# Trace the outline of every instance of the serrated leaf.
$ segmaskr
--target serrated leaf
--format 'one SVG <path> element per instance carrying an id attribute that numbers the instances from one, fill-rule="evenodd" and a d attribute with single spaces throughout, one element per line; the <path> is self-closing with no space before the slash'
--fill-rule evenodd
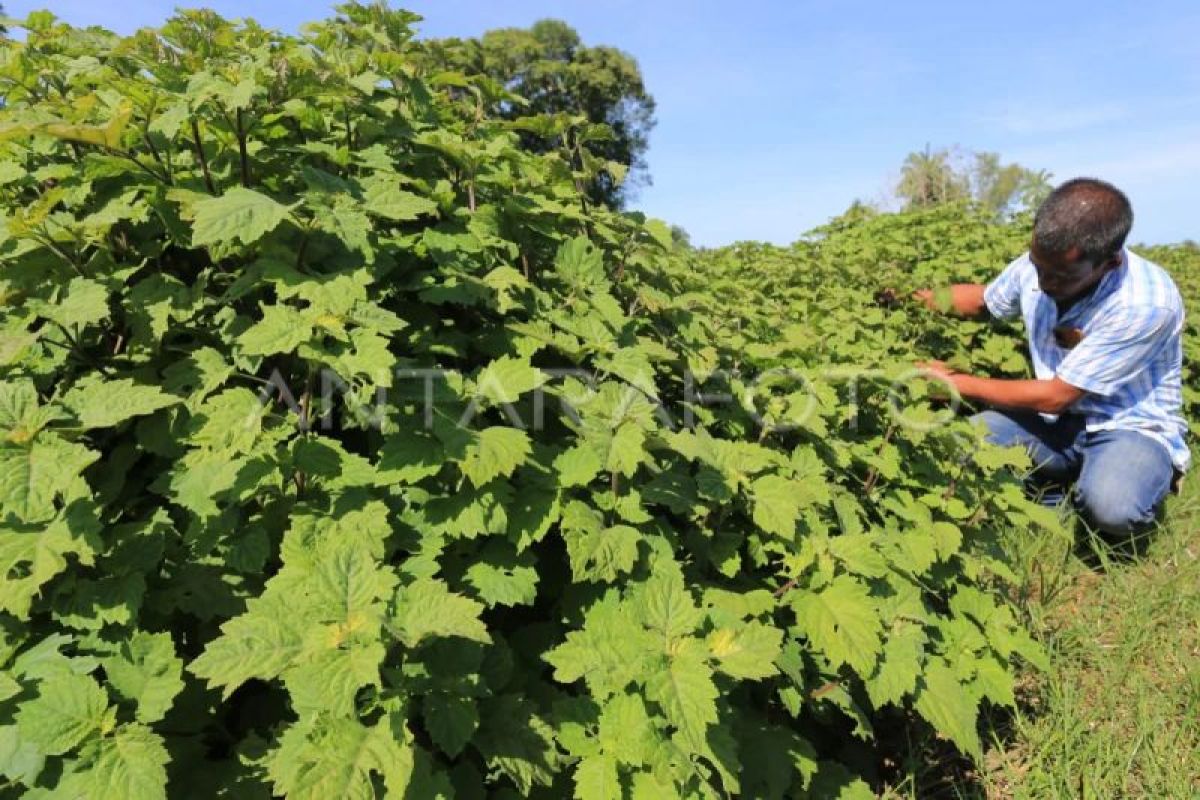
<path id="1" fill-rule="evenodd" d="M 477 730 L 480 722 L 478 711 L 472 698 L 442 693 L 433 693 L 425 696 L 422 705 L 425 725 L 436 745 L 447 755 L 452 758 L 458 756 Z"/>
<path id="2" fill-rule="evenodd" d="M 537 593 L 538 573 L 534 556 L 528 552 L 518 555 L 507 542 L 494 542 L 488 546 L 466 570 L 463 577 L 465 582 L 473 588 L 488 606 L 504 605 L 509 606 L 533 604 Z"/>
<path id="3" fill-rule="evenodd" d="M 662 637 L 668 648 L 673 641 L 694 632 L 702 619 L 702 613 L 684 584 L 682 576 L 677 569 L 661 569 L 642 585 L 638 594 L 638 608 L 642 623 Z"/>
<path id="4" fill-rule="evenodd" d="M 11 513 L 21 520 L 31 522 L 46 520 L 56 514 L 55 497 L 91 495 L 81 477 L 83 470 L 98 458 L 98 454 L 75 442 L 68 442 L 58 437 L 41 434 L 28 446 L 14 446 L 0 443 L 0 517 Z"/>
<path id="5" fill-rule="evenodd" d="M 508 477 L 529 457 L 532 447 L 529 435 L 523 430 L 502 426 L 493 426 L 473 433 L 471 442 L 467 446 L 460 464 L 463 474 L 478 488 L 498 477 Z"/>
<path id="6" fill-rule="evenodd" d="M 773 665 L 781 650 L 783 630 L 757 622 L 751 622 L 738 629 L 722 628 L 712 631 L 707 640 L 710 651 L 717 661 L 716 666 L 722 672 L 733 677 L 752 680 L 769 677 L 779 670 Z"/>
<path id="7" fill-rule="evenodd" d="M 95 798 L 108 797 L 136 800 L 158 800 L 166 798 L 167 771 L 165 767 L 170 757 L 161 737 L 143 725 L 131 724 L 118 728 L 114 735 L 99 740 L 86 747 L 78 760 L 73 763 L 56 788 L 56 793 L 63 797 Z"/>
<path id="8" fill-rule="evenodd" d="M 295 348 L 309 340 L 313 334 L 313 327 L 307 316 L 291 306 L 280 304 L 262 307 L 262 318 L 238 336 L 236 341 L 246 355 L 269 355 L 292 352 Z"/>
<path id="9" fill-rule="evenodd" d="M 513 403 L 522 395 L 537 388 L 546 382 L 547 376 L 539 370 L 531 366 L 527 360 L 504 356 L 493 361 L 476 375 L 476 395 L 495 405 Z"/>
<path id="10" fill-rule="evenodd" d="M 396 741 L 385 722 L 368 727 L 353 719 L 334 719 L 319 717 L 291 725 L 280 737 L 278 747 L 269 755 L 266 763 L 267 773 L 277 793 L 295 800 L 329 800 L 336 797 L 345 800 L 376 800 L 373 775 L 381 775 L 389 796 L 402 797 L 412 776 L 413 758 L 411 744 Z"/>
<path id="11" fill-rule="evenodd" d="M 78 384 L 64 395 L 62 402 L 75 416 L 84 429 L 111 427 L 131 418 L 152 413 L 157 410 L 180 402 L 180 398 L 165 393 L 155 386 L 137 384 L 130 378 L 104 381 L 89 381 Z"/>
<path id="12" fill-rule="evenodd" d="M 479 618 L 484 608 L 482 604 L 451 592 L 444 582 L 428 578 L 420 578 L 397 592 L 394 608 L 388 626 L 407 647 L 416 647 L 429 637 L 459 637 L 490 644 L 491 639 L 486 627 Z"/>
<path id="13" fill-rule="evenodd" d="M 910 694 L 915 690 L 923 659 L 926 636 L 921 625 L 909 622 L 902 622 L 888 633 L 883 649 L 883 656 L 873 674 L 865 680 L 866 689 L 872 703 L 878 708 L 888 703 L 899 704 L 903 697 Z"/>
<path id="14" fill-rule="evenodd" d="M 626 764 L 637 765 L 648 763 L 653 759 L 655 749 L 661 739 L 646 709 L 645 704 L 640 694 L 616 694 L 604 707 L 599 720 L 598 739 L 605 752 L 613 755 L 619 761 Z"/>
<path id="15" fill-rule="evenodd" d="M 863 676 L 871 674 L 881 649 L 881 623 L 866 586 L 847 574 L 836 577 L 826 588 L 816 592 L 804 592 L 794 591 L 790 594 L 798 625 L 814 646 L 822 650 L 834 665 L 848 664 Z"/>
<path id="16" fill-rule="evenodd" d="M 289 214 L 287 207 L 267 196 L 248 188 L 238 186 L 229 189 L 221 196 L 201 199 L 193 205 L 194 219 L 191 247 L 200 247 L 230 243 L 240 241 L 244 244 L 251 244 L 279 225 Z"/>
<path id="17" fill-rule="evenodd" d="M 174 697 L 183 689 L 182 662 L 175 654 L 174 645 L 169 634 L 137 632 L 127 641 L 122 644 L 117 654 L 104 659 L 103 664 L 109 684 L 124 698 L 137 703 L 137 718 L 140 722 L 152 723 L 161 719 L 171 707 Z"/>
<path id="18" fill-rule="evenodd" d="M 89 676 L 66 673 L 61 673 L 42 680 L 36 697 L 20 705 L 16 717 L 22 738 L 34 744 L 46 755 L 60 755 L 74 748 L 101 729 L 108 707 L 108 699 L 103 689 Z"/>
<path id="19" fill-rule="evenodd" d="M 304 620 L 298 618 L 286 604 L 273 597 L 254 599 L 248 602 L 247 613 L 230 619 L 221 626 L 221 635 L 208 644 L 203 653 L 189 664 L 188 669 L 198 677 L 206 679 L 209 685 L 222 687 L 225 699 L 239 686 L 251 678 L 270 679 L 278 676 L 295 663 L 304 650 Z"/>
<path id="20" fill-rule="evenodd" d="M 69 329 L 98 323 L 109 317 L 108 292 L 103 285 L 92 279 L 76 277 L 68 284 L 65 296 L 57 305 L 44 305 L 40 313 L 62 326 Z"/>
<path id="21" fill-rule="evenodd" d="M 790 541 L 794 538 L 796 525 L 800 511 L 799 492 L 792 481 L 777 475 L 766 475 L 755 480 L 751 486 L 751 495 L 753 502 L 753 521 L 763 530 L 780 536 Z"/>
<path id="22" fill-rule="evenodd" d="M 557 456 L 554 461 L 554 467 L 558 474 L 558 480 L 563 487 L 581 486 L 587 485 L 598 475 L 602 467 L 602 463 L 599 454 L 592 448 L 584 444 L 579 444 L 564 451 Z"/>
<path id="23" fill-rule="evenodd" d="M 965 753 L 977 759 L 982 758 L 982 748 L 977 729 L 978 701 L 955 675 L 952 669 L 939 657 L 929 662 L 921 676 L 914 704 L 918 713 L 935 727 L 937 731 L 952 741 Z"/>
<path id="24" fill-rule="evenodd" d="M 445 455 L 441 442 L 428 434 L 416 431 L 399 431 L 386 437 L 380 451 L 380 457 L 376 470 L 376 485 L 410 484 L 437 474 L 445 462 Z"/>
<path id="25" fill-rule="evenodd" d="M 415 220 L 422 216 L 436 214 L 438 207 L 435 202 L 399 188 L 397 182 L 384 178 L 379 178 L 370 183 L 365 193 L 363 207 L 366 212 L 385 219 L 401 222 Z"/>
<path id="26" fill-rule="evenodd" d="M 660 705 L 685 742 L 694 750 L 701 750 L 706 747 L 706 735 L 708 727 L 716 723 L 718 718 L 716 703 L 718 693 L 712 678 L 712 670 L 706 663 L 704 647 L 697 640 L 689 639 L 681 642 L 681 646 L 646 681 L 647 697 Z"/>
<path id="27" fill-rule="evenodd" d="M 14 781 L 29 786 L 33 785 L 42 771 L 46 757 L 34 743 L 24 740 L 21 736 L 18 725 L 14 724 L 0 725 L 0 774 Z"/>
<path id="28" fill-rule="evenodd" d="M 574 582 L 589 581 L 614 582 L 622 573 L 629 573 L 638 559 L 638 545 L 642 537 L 636 529 L 626 525 L 603 527 L 600 518 L 590 509 L 577 503 L 567 507 L 562 524 L 562 535 L 566 545 Z"/>
<path id="29" fill-rule="evenodd" d="M 583 758 L 576 767 L 574 774 L 575 787 L 573 796 L 578 800 L 621 800 L 623 795 L 615 759 L 609 755 L 598 754 Z"/>

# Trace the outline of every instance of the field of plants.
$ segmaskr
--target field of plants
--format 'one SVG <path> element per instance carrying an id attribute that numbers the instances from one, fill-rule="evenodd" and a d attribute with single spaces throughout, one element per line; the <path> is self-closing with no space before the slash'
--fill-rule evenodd
<path id="1" fill-rule="evenodd" d="M 1052 671 L 1023 542 L 1071 540 L 1071 522 L 1023 496 L 1024 455 L 995 448 L 912 365 L 936 357 L 999 376 L 1026 372 L 1018 328 L 953 321 L 878 293 L 987 277 L 1025 248 L 1028 219 L 1003 220 L 963 204 L 893 215 L 855 209 L 787 248 L 745 243 L 702 253 L 676 246 L 667 224 L 589 201 L 585 188 L 602 175 L 619 183 L 624 166 L 596 155 L 608 129 L 567 113 L 500 118 L 492 109 L 522 102 L 494 79 L 428 68 L 412 54 L 413 15 L 354 3 L 293 36 L 191 10 L 128 38 L 31 14 L 22 38 L 0 42 L 0 797 L 42 798 L 666 798 L 857 798 L 919 780 L 905 756 L 919 739 L 958 769 L 982 768 L 995 745 L 992 720 L 1019 715 L 1031 677 Z M 1177 246 L 1152 251 L 1197 297 L 1200 252 Z M 1189 415 L 1200 400 L 1200 336 L 1189 330 Z"/>

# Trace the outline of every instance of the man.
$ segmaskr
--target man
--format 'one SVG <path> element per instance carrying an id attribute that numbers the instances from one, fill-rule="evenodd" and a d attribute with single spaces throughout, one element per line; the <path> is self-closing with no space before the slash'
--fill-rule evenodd
<path id="1" fill-rule="evenodd" d="M 1075 503 L 1091 527 L 1110 535 L 1130 534 L 1152 523 L 1159 505 L 1190 460 L 1181 411 L 1183 304 L 1176 286 L 1166 271 L 1123 247 L 1132 224 L 1132 208 L 1124 193 L 1105 181 L 1079 177 L 1055 189 L 1036 212 L 1030 248 L 988 285 L 962 284 L 949 287 L 948 295 L 930 290 L 917 291 L 916 298 L 932 308 L 948 305 L 965 317 L 1024 318 L 1036 378 L 1031 380 L 990 379 L 953 371 L 939 361 L 923 365 L 932 376 L 949 382 L 964 397 L 994 407 L 977 416 L 989 427 L 989 440 L 1002 445 L 1024 445 L 1034 459 L 1038 482 L 1067 486 L 1075 480 Z"/>

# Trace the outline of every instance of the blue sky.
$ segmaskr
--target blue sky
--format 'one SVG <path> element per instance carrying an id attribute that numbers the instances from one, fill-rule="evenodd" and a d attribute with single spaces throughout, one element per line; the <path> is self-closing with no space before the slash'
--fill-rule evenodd
<path id="1" fill-rule="evenodd" d="M 576 26 L 586 43 L 616 45 L 636 57 L 659 108 L 648 159 L 654 185 L 642 191 L 634 206 L 688 229 L 697 244 L 714 245 L 749 238 L 785 243 L 843 210 L 854 198 L 885 199 L 906 153 L 931 145 L 997 151 L 1007 160 L 1050 170 L 1058 180 L 1086 173 L 1112 180 L 1131 196 L 1136 216 L 1133 240 L 1158 242 L 1200 237 L 1200 3 L 1193 0 L 1129 3 L 1015 0 L 1002 5 L 958 2 L 844 2 L 595 0 L 556 3 L 539 0 L 412 0 L 400 4 L 423 15 L 422 36 L 475 35 L 494 27 L 523 26 L 550 15 Z M 163 21 L 175 4 L 156 0 L 56 0 L 51 10 L 73 24 L 98 24 L 123 32 Z M 324 17 L 332 4 L 302 0 L 215 0 L 205 4 L 228 16 L 251 16 L 272 27 L 294 31 L 302 21 Z M 4 5 L 14 17 L 48 4 L 8 1 Z"/>

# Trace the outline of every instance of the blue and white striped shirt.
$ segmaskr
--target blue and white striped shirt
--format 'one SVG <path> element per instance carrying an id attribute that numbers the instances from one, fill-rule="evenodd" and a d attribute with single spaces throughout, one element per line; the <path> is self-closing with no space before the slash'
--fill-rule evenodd
<path id="1" fill-rule="evenodd" d="M 1088 393 L 1068 410 L 1086 416 L 1087 431 L 1125 429 L 1148 435 L 1165 445 L 1177 470 L 1186 470 L 1191 458 L 1185 439 L 1188 427 L 1182 416 L 1182 337 L 1185 309 L 1175 283 L 1164 269 L 1125 248 L 1122 265 L 1105 275 L 1090 296 L 1074 304 L 1060 318 L 1056 301 L 1040 292 L 1036 270 L 1027 253 L 1014 260 L 985 290 L 984 299 L 992 316 L 1008 320 L 1020 314 L 1025 322 L 1035 374 L 1041 380 L 1057 378 Z M 1058 345 L 1053 329 L 1060 326 L 1082 330 L 1083 338 L 1069 350 Z"/>

